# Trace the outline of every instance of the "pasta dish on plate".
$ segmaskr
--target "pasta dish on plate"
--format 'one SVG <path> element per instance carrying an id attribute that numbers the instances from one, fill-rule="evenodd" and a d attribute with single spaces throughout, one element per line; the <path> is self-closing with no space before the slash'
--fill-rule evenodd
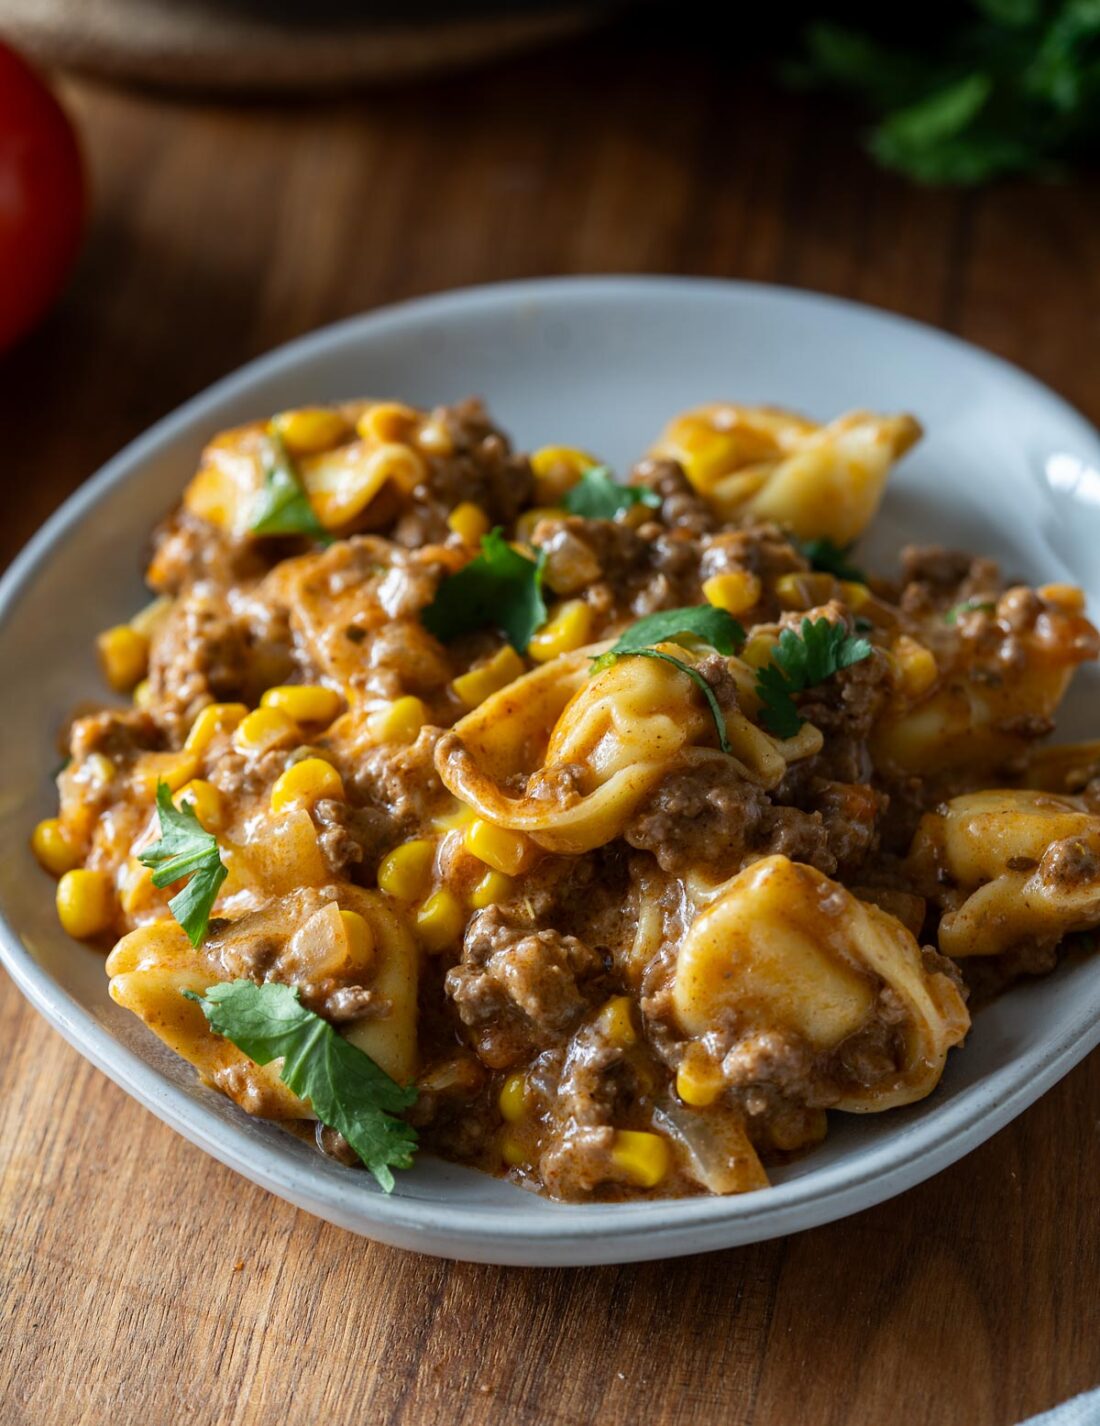
<path id="1" fill-rule="evenodd" d="M 921 436 L 913 418 L 854 412 L 822 425 L 781 409 L 712 403 L 674 418 L 628 474 L 573 446 L 517 454 L 477 400 L 425 412 L 385 400 L 296 409 L 222 434 L 208 446 L 176 512 L 154 533 L 146 575 L 153 601 L 97 640 L 105 678 L 127 704 L 77 713 L 67 730 L 57 814 L 35 827 L 31 845 L 56 884 L 63 929 L 106 950 L 110 995 L 247 1113 L 281 1122 L 345 1164 L 365 1166 L 386 1192 L 421 1150 L 477 1167 L 553 1197 L 578 1201 L 742 1192 L 767 1186 L 769 1170 L 823 1140 L 829 1111 L 862 1114 L 903 1106 L 931 1094 L 970 1027 L 969 1004 L 1088 947 L 1100 919 L 1100 744 L 1045 745 L 1073 670 L 1100 649 L 1078 588 L 1005 583 L 992 560 L 937 547 L 903 548 L 899 574 L 863 571 L 853 546 L 875 514 L 890 468 Z"/>

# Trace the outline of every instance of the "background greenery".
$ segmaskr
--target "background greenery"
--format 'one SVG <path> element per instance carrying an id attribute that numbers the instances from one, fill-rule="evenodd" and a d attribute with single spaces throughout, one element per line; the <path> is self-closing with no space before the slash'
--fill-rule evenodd
<path id="1" fill-rule="evenodd" d="M 783 67 L 784 79 L 794 86 L 830 88 L 854 94 L 876 118 L 866 140 L 879 163 L 928 184 L 973 184 L 1016 171 L 1055 174 L 1092 151 L 1100 135 L 1100 0 L 960 0 L 947 4 L 922 4 L 904 0 L 891 6 L 835 6 L 803 28 L 800 52 Z"/>

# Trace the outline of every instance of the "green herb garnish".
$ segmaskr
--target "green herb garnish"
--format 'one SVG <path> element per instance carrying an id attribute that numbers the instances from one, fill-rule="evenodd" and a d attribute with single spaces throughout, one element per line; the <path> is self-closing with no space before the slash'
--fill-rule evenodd
<path id="1" fill-rule="evenodd" d="M 265 483 L 257 497 L 250 526 L 250 533 L 269 536 L 304 535 L 324 540 L 328 538 L 302 486 L 290 455 L 282 438 L 275 430 L 269 429 L 265 435 L 261 455 Z"/>
<path id="2" fill-rule="evenodd" d="M 977 599 L 971 599 L 960 602 L 948 609 L 944 615 L 944 622 L 954 626 L 962 615 L 973 612 L 980 612 L 991 613 L 995 612 L 996 605 L 993 601 Z"/>
<path id="3" fill-rule="evenodd" d="M 603 658 L 638 652 L 663 642 L 681 642 L 685 636 L 696 638 L 727 655 L 734 653 L 746 640 L 745 630 L 726 610 L 708 604 L 658 612 L 644 617 L 628 628 Z"/>
<path id="4" fill-rule="evenodd" d="M 800 632 L 785 628 L 771 656 L 771 662 L 757 671 L 756 690 L 762 704 L 761 722 L 774 736 L 783 739 L 795 736 L 804 722 L 793 700 L 794 694 L 819 685 L 840 671 L 871 656 L 872 646 L 868 641 L 850 634 L 845 626 L 822 617 L 816 620 L 802 619 Z"/>
<path id="5" fill-rule="evenodd" d="M 259 984 L 246 980 L 212 985 L 202 997 L 188 990 L 182 994 L 199 1004 L 213 1032 L 225 1037 L 260 1066 L 281 1058 L 280 1079 L 296 1094 L 309 1101 L 322 1124 L 341 1133 L 387 1194 L 394 1188 L 393 1168 L 410 1168 L 417 1145 L 416 1129 L 395 1116 L 416 1102 L 416 1089 L 399 1085 L 377 1065 L 373 1059 L 335 1031 L 329 1023 L 300 1004 L 298 988 L 274 982 Z"/>
<path id="6" fill-rule="evenodd" d="M 1015 171 L 1053 172 L 1058 161 L 1087 154 L 1100 134 L 1100 9 L 1095 0 L 972 0 L 967 4 L 916 10 L 898 26 L 896 8 L 877 7 L 867 28 L 830 23 L 810 24 L 804 32 L 804 61 L 787 69 L 793 83 L 828 85 L 855 93 L 879 116 L 867 145 L 880 163 L 927 184 L 975 184 Z"/>
<path id="7" fill-rule="evenodd" d="M 431 603 L 421 611 L 421 620 L 430 633 L 445 642 L 466 633 L 485 628 L 501 628 L 516 651 L 525 652 L 533 634 L 547 619 L 547 608 L 542 595 L 542 583 L 545 555 L 542 551 L 535 560 L 512 548 L 498 527 L 481 538 L 481 553 L 455 574 L 444 580 Z"/>
<path id="8" fill-rule="evenodd" d="M 866 583 L 867 578 L 865 573 L 857 567 L 849 563 L 847 559 L 851 546 L 840 547 L 828 538 L 817 538 L 806 541 L 793 540 L 800 552 L 810 563 L 815 571 L 831 574 L 839 580 L 860 583 Z"/>
<path id="9" fill-rule="evenodd" d="M 721 750 L 728 755 L 732 752 L 727 736 L 724 716 L 713 689 L 696 667 L 654 646 L 658 644 L 682 642 L 685 637 L 699 639 L 723 654 L 730 655 L 743 644 L 746 636 L 743 627 L 726 611 L 708 604 L 655 613 L 639 620 L 623 633 L 613 647 L 593 660 L 593 673 L 606 668 L 622 657 L 643 656 L 668 663 L 687 675 L 703 693 L 715 725 Z"/>
<path id="10" fill-rule="evenodd" d="M 570 514 L 587 518 L 612 520 L 621 513 L 640 503 L 652 508 L 658 508 L 661 503 L 660 496 L 646 487 L 621 485 L 615 481 L 609 467 L 600 465 L 590 468 L 581 475 L 580 479 L 563 497 L 561 504 Z"/>
<path id="11" fill-rule="evenodd" d="M 164 781 L 158 781 L 156 802 L 161 834 L 160 840 L 139 855 L 139 862 L 153 870 L 152 882 L 161 889 L 186 876 L 190 877 L 187 885 L 168 901 L 169 908 L 194 947 L 200 945 L 206 935 L 211 909 L 220 888 L 228 873 L 221 859 L 216 838 L 202 828 L 195 813 L 193 800 L 185 799 L 179 809 L 174 805 L 170 789 Z"/>

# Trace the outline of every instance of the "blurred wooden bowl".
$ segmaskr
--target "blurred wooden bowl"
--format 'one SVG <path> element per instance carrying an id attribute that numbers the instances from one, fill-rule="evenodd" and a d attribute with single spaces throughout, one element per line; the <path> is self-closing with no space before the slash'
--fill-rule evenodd
<path id="1" fill-rule="evenodd" d="M 47 68 L 69 69 L 118 81 L 172 88 L 241 93 L 305 92 L 393 82 L 461 68 L 516 53 L 578 33 L 622 6 L 622 0 L 592 0 L 588 3 L 556 3 L 552 0 L 530 0 L 526 3 L 414 3 L 357 3 L 353 0 L 0 0 L 0 35 Z"/>

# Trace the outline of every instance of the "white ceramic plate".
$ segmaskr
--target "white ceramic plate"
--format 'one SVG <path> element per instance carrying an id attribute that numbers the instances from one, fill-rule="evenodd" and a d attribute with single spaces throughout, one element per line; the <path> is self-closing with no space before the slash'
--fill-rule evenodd
<path id="1" fill-rule="evenodd" d="M 1018 987 L 978 1015 L 969 1046 L 952 1055 L 939 1091 L 918 1106 L 880 1116 L 834 1116 L 826 1145 L 776 1174 L 772 1189 L 733 1198 L 580 1206 L 553 1204 L 485 1176 L 424 1158 L 387 1199 L 363 1172 L 348 1170 L 198 1085 L 191 1070 L 108 998 L 101 956 L 68 940 L 56 925 L 51 884 L 26 849 L 32 822 L 53 809 L 54 731 L 77 701 L 102 696 L 91 647 L 96 631 L 127 616 L 141 601 L 140 561 L 150 527 L 174 504 L 206 438 L 225 426 L 296 404 L 369 394 L 429 405 L 478 392 L 523 449 L 561 440 L 594 450 L 624 469 L 672 413 L 720 397 L 787 404 L 822 419 L 857 406 L 916 412 L 929 434 L 897 474 L 865 552 L 885 568 L 906 539 L 946 542 L 998 555 L 1011 573 L 1041 581 L 1071 578 L 1100 597 L 1100 442 L 1092 428 L 1052 393 L 1010 366 L 931 329 L 840 301 L 752 285 L 658 279 L 585 279 L 511 284 L 439 296 L 356 318 L 290 344 L 220 382 L 135 441 L 77 493 L 34 539 L 0 584 L 0 676 L 5 708 L 0 763 L 0 953 L 15 982 L 58 1031 L 131 1094 L 208 1153 L 289 1201 L 369 1237 L 430 1253 L 508 1264 L 585 1264 L 650 1259 L 757 1241 L 836 1219 L 903 1191 L 961 1157 L 1022 1111 L 1100 1041 L 1100 958 L 1065 966 L 1046 980 Z M 1062 737 L 1088 736 L 1089 675 L 1082 675 L 1064 711 Z"/>

